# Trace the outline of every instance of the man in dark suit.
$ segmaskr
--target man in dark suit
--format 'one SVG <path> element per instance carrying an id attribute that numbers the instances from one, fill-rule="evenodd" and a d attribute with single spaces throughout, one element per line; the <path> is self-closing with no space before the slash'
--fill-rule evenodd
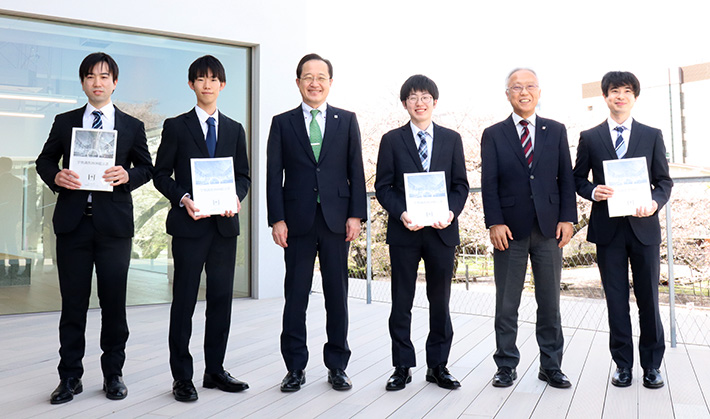
<path id="1" fill-rule="evenodd" d="M 596 243 L 598 266 L 606 297 L 610 330 L 610 351 L 617 368 L 611 380 L 612 385 L 626 387 L 632 384 L 633 351 L 632 328 L 630 319 L 628 266 L 630 261 L 633 278 L 633 288 L 639 310 L 640 333 L 639 346 L 640 364 L 643 369 L 643 386 L 650 388 L 660 388 L 665 384 L 659 370 L 665 350 L 664 334 L 658 306 L 658 287 L 660 272 L 660 251 L 661 235 L 658 212 L 669 200 L 673 183 L 670 175 L 661 131 L 639 123 L 631 117 L 631 111 L 640 92 L 640 83 L 632 73 L 616 71 L 605 74 L 602 80 L 602 91 L 611 116 L 598 126 L 581 133 L 574 172 L 577 194 L 593 202 L 586 240 Z M 640 205 L 632 216 L 609 217 L 607 200 L 614 195 L 614 190 L 605 184 L 603 164 L 605 160 L 625 159 L 642 157 L 646 159 L 651 187 L 652 201 L 649 206 Z M 591 170 L 592 182 L 587 178 Z"/>
<path id="2" fill-rule="evenodd" d="M 51 395 L 51 404 L 64 404 L 83 391 L 82 383 L 86 320 L 91 291 L 92 273 L 95 265 L 102 321 L 100 345 L 103 352 L 101 360 L 106 397 L 115 401 L 127 397 L 127 389 L 122 378 L 122 370 L 125 360 L 125 348 L 129 333 L 125 311 L 127 279 L 134 228 L 131 192 L 151 179 L 152 164 L 143 123 L 115 107 L 110 98 L 117 85 L 118 67 L 115 61 L 106 53 L 94 53 L 87 56 L 80 65 L 79 72 L 82 88 L 88 99 L 88 105 L 56 116 L 48 138 L 36 162 L 37 172 L 52 191 L 59 193 L 53 217 L 53 223 L 56 236 L 56 253 L 62 308 L 59 327 L 60 349 L 60 362 L 58 368 L 61 382 Z M 80 173 L 70 170 L 72 131 L 73 127 L 117 130 L 115 165 L 105 171 L 102 179 L 113 187 L 112 192 L 81 190 Z M 58 164 L 61 159 L 62 169 Z"/>
<path id="3" fill-rule="evenodd" d="M 238 212 L 250 186 L 250 180 L 246 146 L 245 131 L 241 124 L 227 117 L 217 110 L 217 97 L 226 84 L 225 70 L 218 58 L 208 55 L 199 58 L 190 65 L 188 72 L 188 85 L 196 94 L 197 104 L 191 111 L 165 121 L 156 161 L 154 181 L 155 186 L 172 204 L 166 221 L 167 233 L 173 236 L 172 247 L 174 264 L 173 299 L 171 307 L 169 335 L 170 363 L 173 379 L 173 395 L 177 401 L 196 401 L 198 395 L 193 383 L 193 362 L 189 349 L 193 317 L 203 267 L 206 273 L 206 316 L 204 349 L 205 365 L 203 384 L 204 388 L 216 388 L 228 392 L 239 392 L 248 388 L 248 384 L 232 377 L 223 367 L 230 326 L 237 239 L 239 228 Z M 227 210 L 219 216 L 200 215 L 192 194 L 191 158 L 232 157 L 238 211 Z"/>
<path id="4" fill-rule="evenodd" d="M 411 314 L 420 260 L 424 259 L 426 274 L 426 290 L 429 303 L 430 329 L 426 344 L 427 380 L 447 389 L 456 389 L 461 385 L 449 372 L 446 366 L 452 343 L 453 332 L 449 309 L 449 300 L 454 264 L 455 247 L 460 243 L 457 217 L 464 208 L 469 189 L 461 136 L 456 132 L 432 123 L 432 114 L 438 101 L 439 91 L 434 81 L 423 75 L 414 75 L 405 81 L 400 91 L 400 101 L 411 117 L 410 122 L 385 134 L 380 143 L 375 186 L 377 199 L 388 212 L 387 242 L 389 246 L 392 275 L 391 287 L 392 305 L 389 321 L 394 371 L 386 385 L 386 389 L 391 391 L 404 389 L 411 380 L 410 368 L 416 366 L 416 355 L 411 339 Z M 420 225 L 410 217 L 406 203 L 404 173 L 444 172 L 449 211 L 430 225 Z"/>
<path id="5" fill-rule="evenodd" d="M 367 218 L 366 196 L 359 127 L 354 113 L 327 105 L 326 101 L 332 81 L 332 64 L 316 54 L 308 54 L 302 58 L 297 67 L 296 79 L 303 101 L 297 108 L 273 117 L 267 147 L 267 196 L 268 220 L 275 243 L 284 248 L 286 271 L 284 287 L 285 301 L 281 339 L 281 350 L 288 372 L 280 385 L 283 392 L 298 391 L 305 382 L 305 369 L 308 359 L 305 319 L 316 253 L 319 257 L 327 317 L 326 329 L 328 340 L 324 347 L 324 362 L 329 371 L 328 380 L 336 390 L 348 390 L 353 386 L 345 372 L 351 353 L 347 343 L 348 317 L 347 301 L 348 289 L 347 266 L 349 243 L 360 235 L 361 221 Z"/>
<path id="6" fill-rule="evenodd" d="M 518 324 L 518 310 L 526 275 L 528 256 L 532 265 L 537 305 L 536 335 L 540 351 L 540 366 L 538 378 L 557 388 L 570 388 L 571 383 L 561 370 L 563 339 L 560 316 L 559 295 L 562 261 L 562 249 L 571 239 L 577 215 L 570 155 L 565 125 L 537 116 L 536 111 L 540 90 L 536 74 L 530 69 L 514 69 L 506 80 L 506 95 L 514 110 L 510 117 L 484 130 L 481 147 L 482 171 L 482 193 L 485 221 L 494 249 L 494 273 L 496 288 L 496 304 L 495 327 L 497 348 L 493 358 L 498 368 L 491 385 L 498 387 L 509 387 L 517 377 L 516 369 L 520 356 L 516 343 Z"/>

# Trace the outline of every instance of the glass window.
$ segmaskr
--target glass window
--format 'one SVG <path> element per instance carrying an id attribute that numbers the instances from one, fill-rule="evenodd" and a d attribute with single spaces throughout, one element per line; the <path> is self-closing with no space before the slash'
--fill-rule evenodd
<path id="1" fill-rule="evenodd" d="M 88 53 L 100 51 L 110 54 L 119 64 L 118 84 L 112 98 L 116 107 L 144 121 L 153 161 L 158 147 L 164 119 L 189 111 L 196 103 L 194 94 L 187 85 L 187 70 L 191 62 L 205 54 L 215 55 L 226 66 L 227 84 L 218 102 L 220 111 L 243 124 L 250 139 L 251 49 L 239 46 L 20 18 L 0 16 L 0 109 L 0 314 L 60 310 L 60 302 L 54 256 L 55 239 L 51 221 L 56 197 L 36 174 L 34 162 L 48 136 L 55 115 L 83 106 L 87 102 L 79 81 L 78 66 Z M 167 302 L 171 301 L 171 261 L 169 236 L 165 232 L 165 220 L 169 204 L 150 182 L 133 192 L 136 227 L 128 283 L 128 305 Z M 250 204 L 248 195 L 240 212 L 241 232 L 239 236 L 234 297 L 250 295 L 249 270 Z M 92 307 L 98 306 L 93 296 Z"/>

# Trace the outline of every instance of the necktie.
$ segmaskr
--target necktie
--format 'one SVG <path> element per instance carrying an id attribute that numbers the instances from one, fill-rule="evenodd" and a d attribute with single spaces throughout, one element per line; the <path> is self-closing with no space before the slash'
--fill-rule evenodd
<path id="1" fill-rule="evenodd" d="M 623 126 L 617 126 L 614 130 L 618 132 L 618 136 L 615 142 L 615 149 L 618 159 L 622 158 L 626 154 L 627 147 L 623 137 L 623 132 L 626 128 Z"/>
<path id="2" fill-rule="evenodd" d="M 524 154 L 529 168 L 531 168 L 533 160 L 533 149 L 529 131 L 528 128 L 529 121 L 525 120 L 521 120 L 520 123 L 523 127 L 523 131 L 521 137 L 521 142 Z"/>
<path id="3" fill-rule="evenodd" d="M 321 149 L 322 135 L 319 124 L 316 119 L 316 117 L 320 111 L 317 109 L 311 109 L 312 118 L 309 127 L 310 138 L 310 143 L 312 147 L 315 159 L 318 161 Z"/>
<path id="4" fill-rule="evenodd" d="M 417 134 L 420 140 L 418 151 L 423 169 L 428 173 L 429 168 L 427 159 L 428 155 L 428 151 L 426 139 L 426 133 L 423 131 L 419 131 Z"/>
<path id="5" fill-rule="evenodd" d="M 207 122 L 208 128 L 206 138 L 206 144 L 208 151 L 210 157 L 215 157 L 216 141 L 215 119 L 213 117 L 209 117 L 206 122 Z"/>
<path id="6" fill-rule="evenodd" d="M 93 123 L 92 124 L 92 128 L 95 129 L 102 129 L 103 125 L 101 117 L 103 115 L 101 111 L 97 110 L 96 110 L 91 113 L 94 117 Z"/>

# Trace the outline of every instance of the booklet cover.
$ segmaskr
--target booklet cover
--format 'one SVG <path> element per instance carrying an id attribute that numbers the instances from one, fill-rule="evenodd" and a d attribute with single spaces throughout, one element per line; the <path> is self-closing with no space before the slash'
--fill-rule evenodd
<path id="1" fill-rule="evenodd" d="M 79 174 L 81 185 L 80 190 L 105 191 L 112 191 L 113 187 L 103 179 L 104 172 L 109 168 L 115 165 L 117 130 L 111 130 L 78 128 L 74 127 L 72 133 L 69 169 Z"/>
<path id="2" fill-rule="evenodd" d="M 217 215 L 224 214 L 225 211 L 230 210 L 237 214 L 237 197 L 234 176 L 233 157 L 224 157 L 222 158 L 191 158 L 191 164 L 192 182 L 193 190 L 192 197 L 196 206 L 200 211 L 195 215 Z"/>
<path id="3" fill-rule="evenodd" d="M 646 157 L 638 157 L 635 158 L 602 161 L 606 185 L 612 187 L 614 190 L 613 196 L 607 200 L 609 217 L 618 217 L 632 215 L 636 214 L 636 209 L 642 206 L 647 207 L 652 206 L 652 199 Z"/>
<path id="4" fill-rule="evenodd" d="M 426 226 L 430 226 L 437 222 L 447 222 L 449 215 L 449 211 L 446 184 L 445 172 L 439 170 L 438 172 L 404 173 L 404 179 L 407 213 L 414 225 Z"/>

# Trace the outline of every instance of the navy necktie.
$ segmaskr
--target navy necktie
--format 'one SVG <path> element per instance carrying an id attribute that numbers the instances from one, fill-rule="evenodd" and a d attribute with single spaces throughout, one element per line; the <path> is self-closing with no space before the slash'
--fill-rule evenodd
<path id="1" fill-rule="evenodd" d="M 533 160 L 533 150 L 532 143 L 528 127 L 529 121 L 525 120 L 521 120 L 520 123 L 523 127 L 523 131 L 521 137 L 521 142 L 525 158 L 529 168 L 531 168 Z"/>
<path id="2" fill-rule="evenodd" d="M 429 168 L 427 159 L 428 155 L 428 151 L 426 137 L 426 133 L 423 131 L 419 131 L 417 134 L 420 140 L 418 151 L 423 169 L 425 172 L 429 172 Z"/>
<path id="3" fill-rule="evenodd" d="M 103 125 L 101 117 L 103 115 L 101 111 L 97 110 L 96 110 L 91 113 L 94 117 L 93 123 L 92 124 L 92 128 L 95 129 L 102 129 Z"/>
<path id="4" fill-rule="evenodd" d="M 208 128 L 206 138 L 206 144 L 210 158 L 215 156 L 216 142 L 217 142 L 215 124 L 215 119 L 212 117 L 208 117 L 207 122 Z"/>

